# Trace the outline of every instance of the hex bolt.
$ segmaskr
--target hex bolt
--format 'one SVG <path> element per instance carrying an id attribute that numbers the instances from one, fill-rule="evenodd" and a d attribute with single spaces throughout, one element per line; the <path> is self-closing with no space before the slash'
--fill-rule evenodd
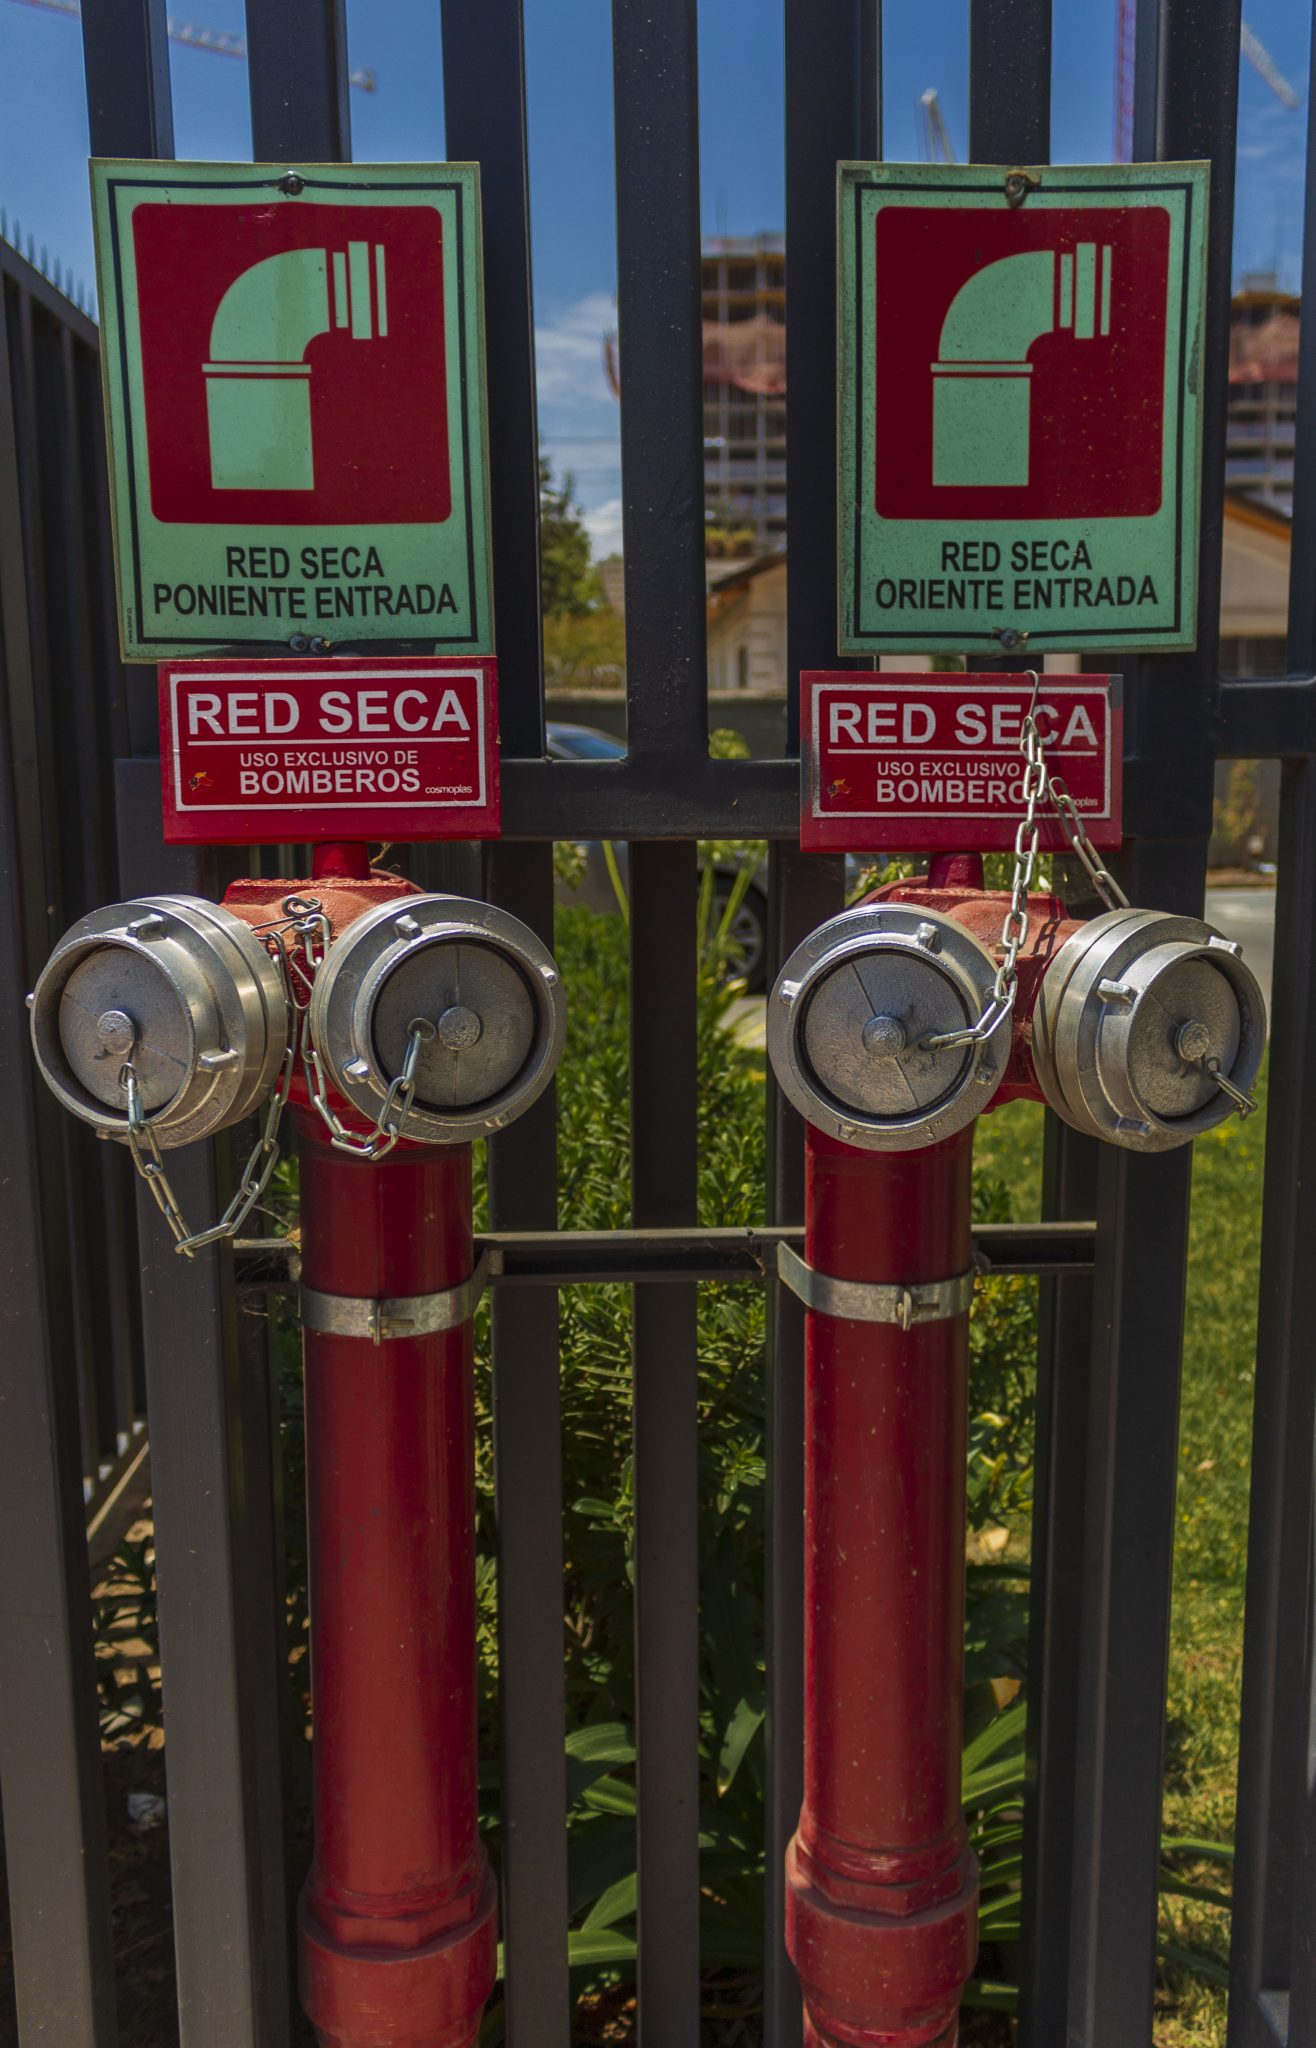
<path id="1" fill-rule="evenodd" d="M 874 1058 L 883 1061 L 899 1057 L 907 1047 L 908 1035 L 904 1023 L 897 1017 L 887 1014 L 874 1014 L 862 1029 L 862 1042 L 865 1050 Z"/>
<path id="2" fill-rule="evenodd" d="M 98 1018 L 96 1028 L 106 1055 L 125 1057 L 132 1051 L 137 1035 L 136 1025 L 126 1012 L 116 1009 L 109 1009 Z"/>
<path id="3" fill-rule="evenodd" d="M 1185 1064 L 1195 1064 L 1203 1059 L 1209 1050 L 1211 1043 L 1211 1035 L 1206 1023 L 1196 1019 L 1188 1019 L 1177 1028 L 1174 1041 L 1176 1051 Z"/>
<path id="4" fill-rule="evenodd" d="M 476 1012 L 461 1003 L 446 1008 L 438 1020 L 437 1035 L 439 1042 L 449 1051 L 458 1052 L 470 1049 L 480 1040 L 483 1028 L 482 1020 Z"/>
<path id="5" fill-rule="evenodd" d="M 295 171 L 290 170 L 282 175 L 278 181 L 278 187 L 284 193 L 290 196 L 297 196 L 304 190 L 304 179 Z"/>

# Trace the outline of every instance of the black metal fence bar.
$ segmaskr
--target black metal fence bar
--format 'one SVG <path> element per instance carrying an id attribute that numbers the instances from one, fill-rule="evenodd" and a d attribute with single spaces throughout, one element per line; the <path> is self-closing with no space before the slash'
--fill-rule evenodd
<path id="1" fill-rule="evenodd" d="M 268 1787 L 278 1776 L 279 1701 L 254 1682 L 258 1671 L 271 1676 L 268 1639 L 259 1655 L 250 1532 L 243 1519 L 243 1383 L 238 1360 L 229 1256 L 210 1252 L 190 1264 L 174 1257 L 146 1190 L 139 1189 L 143 1346 L 150 1427 L 178 1996 L 180 2048 L 275 2048 L 289 2025 L 282 1862 L 260 1834 L 269 1823 Z M 173 149 L 163 6 L 154 1 L 133 10 L 94 0 L 83 18 L 92 153 L 150 157 Z M 215 856 L 162 847 L 152 677 L 140 670 L 127 685 L 133 758 L 120 763 L 117 791 L 121 888 L 127 896 L 171 888 L 198 894 L 218 894 L 226 867 Z M 186 1210 L 214 1213 L 225 1154 L 200 1146 L 176 1162 L 174 1182 Z"/>
<path id="2" fill-rule="evenodd" d="M 625 505 L 628 747 L 633 756 L 661 757 L 673 783 L 706 752 L 707 712 L 705 640 L 704 476 L 696 0 L 670 0 L 659 8 L 640 0 L 613 0 L 613 26 L 622 474 Z"/>
<path id="3" fill-rule="evenodd" d="M 1267 2048 L 1278 2036 L 1297 2046 L 1316 2028 L 1316 2009 L 1307 1936 L 1315 1903 L 1312 1866 L 1316 1821 L 1310 1808 L 1308 1712 L 1312 1689 L 1311 1543 L 1316 1382 L 1311 1371 L 1310 1334 L 1316 1315 L 1316 1276 L 1309 1250 L 1316 1239 L 1316 1091 L 1310 1071 L 1316 1016 L 1316 761 L 1287 760 L 1282 775 L 1269 1088 L 1275 1113 L 1268 1117 L 1252 1457 L 1231 1949 L 1229 2048 Z M 1301 327 L 1287 664 L 1293 673 L 1309 675 L 1316 658 L 1316 321 Z M 1303 291 L 1316 292 L 1316 125 L 1308 115 Z M 1311 686 L 1285 684 L 1279 711 L 1298 695 L 1310 703 Z"/>
<path id="4" fill-rule="evenodd" d="M 1075 1759 L 1082 1622 L 1081 1584 L 1086 1514 L 1084 1475 L 1088 1413 L 1093 1293 L 1091 1271 L 1045 1281 L 1040 1291 L 1035 1431 L 1036 1459 L 1029 1608 L 1024 1855 L 1024 1889 L 1031 1906 L 1024 1925 L 1020 1971 L 1019 2026 L 1023 2048 L 1045 2048 L 1064 2037 L 1067 2004 L 1072 1876 L 1075 1848 Z M 1091 1217 L 1095 1210 L 1099 1145 L 1047 1113 L 1044 1142 L 1043 1209 L 1048 1219 Z"/>
<path id="5" fill-rule="evenodd" d="M 1100 1161 L 1077 1756 L 1077 1796 L 1068 2039 L 1097 2048 L 1147 2037 L 1150 2031 L 1157 1937 L 1157 1882 L 1178 1438 L 1178 1407 L 1191 1159 L 1185 1154 L 1149 1157 L 1108 1153 Z M 1200 912 L 1210 825 L 1218 642 L 1239 15 L 1233 0 L 1164 0 L 1159 50 L 1158 153 L 1168 159 L 1208 159 L 1213 167 L 1208 252 L 1197 651 L 1142 660 L 1130 690 L 1129 745 L 1178 800 L 1168 829 L 1178 835 L 1133 846 L 1123 880 L 1136 901 Z"/>
<path id="6" fill-rule="evenodd" d="M 562 1470 L 557 1301 L 548 1289 L 535 1296 L 494 1300 L 493 1377 L 496 1512 L 498 1525 L 502 1903 L 509 2048 L 562 2048 L 569 2034 L 568 1901 L 565 1819 Z M 544 730 L 536 409 L 530 243 L 523 10 L 520 0 L 502 0 L 479 10 L 448 0 L 442 11 L 447 154 L 481 162 L 492 493 L 498 509 L 493 538 L 500 666 L 500 717 L 504 761 L 542 755 Z M 496 1228 L 553 1230 L 556 1223 L 556 1111 L 551 1093 L 490 1146 L 490 1210 Z M 521 917 L 551 943 L 554 916 L 551 846 L 502 844 L 487 850 L 486 879 L 490 898 Z"/>
<path id="7" fill-rule="evenodd" d="M 0 1549 L 0 1770 L 17 2010 L 25 2037 L 68 2042 L 70 2048 L 113 2048 L 115 2029 L 105 1817 L 93 1670 L 72 1329 L 62 1262 L 47 1264 L 63 1233 L 62 1150 L 36 1089 L 18 992 L 30 984 L 34 952 L 46 938 L 44 863 L 31 812 L 37 768 L 32 720 L 33 666 L 9 335 L 10 291 L 0 275 L 0 673 L 5 701 L 0 723 L 0 870 L 4 882 L 0 926 L 0 983 L 7 992 L 0 1029 L 0 1058 L 10 1083 L 9 1159 L 0 1181 L 0 1300 L 5 1356 L 5 1426 L 0 1432 L 0 1495 L 7 1527 Z"/>
<path id="8" fill-rule="evenodd" d="M 613 0 L 613 34 L 628 742 L 633 768 L 669 787 L 700 767 L 707 749 L 696 0 L 655 8 L 639 0 Z M 699 2030 L 699 1645 L 697 1297 L 694 1286 L 636 1293 L 633 1306 L 638 1929 L 638 2030 L 645 2048 L 682 2048 Z M 630 847 L 632 1208 L 636 1226 L 692 1224 L 697 1201 L 696 954 L 697 865 L 694 844 L 635 843 Z"/>

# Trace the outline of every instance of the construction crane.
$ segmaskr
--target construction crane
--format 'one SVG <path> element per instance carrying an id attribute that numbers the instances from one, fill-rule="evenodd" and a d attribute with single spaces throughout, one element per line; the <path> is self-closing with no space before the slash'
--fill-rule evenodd
<path id="1" fill-rule="evenodd" d="M 940 105 L 937 89 L 928 89 L 921 94 L 918 101 L 916 117 L 921 131 L 921 153 L 923 161 L 953 164 L 956 160 L 948 129 Z"/>
<path id="2" fill-rule="evenodd" d="M 237 33 L 179 22 L 169 18 L 167 25 L 168 38 L 178 44 L 244 60 L 248 57 L 245 40 Z M 79 0 L 14 0 L 14 3 L 74 18 L 80 18 Z M 375 72 L 367 69 L 354 69 L 350 75 L 350 85 L 368 94 L 377 91 Z"/>
<path id="3" fill-rule="evenodd" d="M 1115 155 L 1118 162 L 1129 162 L 1132 158 L 1134 93 L 1136 0 L 1117 0 L 1116 110 Z M 1255 32 L 1245 20 L 1241 25 L 1240 52 L 1286 109 L 1293 112 L 1300 107 L 1300 97 L 1284 76 Z"/>

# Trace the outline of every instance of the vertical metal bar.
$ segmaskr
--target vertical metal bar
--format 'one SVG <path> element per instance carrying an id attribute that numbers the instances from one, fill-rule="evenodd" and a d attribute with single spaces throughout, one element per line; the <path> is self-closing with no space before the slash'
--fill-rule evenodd
<path id="1" fill-rule="evenodd" d="M 785 1851 L 799 1817 L 803 1796 L 803 1414 L 804 1308 L 790 1291 L 774 1282 L 770 1288 L 768 1329 L 767 1686 L 767 1772 L 765 1810 L 765 2048 L 800 2048 L 802 2011 L 799 1984 L 785 1946 Z M 803 855 L 792 846 L 773 845 L 770 854 L 770 920 L 769 987 L 784 959 L 821 923 L 840 909 L 844 894 L 843 862 L 838 858 Z M 804 1219 L 803 1122 L 775 1085 L 769 1085 L 769 1221 L 802 1224 Z"/>
<path id="2" fill-rule="evenodd" d="M 62 1196 L 50 1166 L 61 1154 L 52 1103 L 38 1103 L 18 992 L 30 983 L 34 949 L 44 950 L 46 892 L 40 838 L 19 815 L 16 792 L 34 779 L 30 706 L 34 686 L 8 336 L 8 292 L 0 285 L 0 672 L 6 701 L 0 723 L 0 856 L 5 914 L 0 920 L 0 982 L 10 993 L 0 1028 L 4 1070 L 10 1078 L 12 1123 L 8 1169 L 0 1179 L 0 1306 L 5 1332 L 0 1472 L 4 1527 L 0 1548 L 0 1768 L 17 2008 L 24 2036 L 69 2042 L 71 2048 L 111 2048 L 115 2033 L 104 1799 L 90 1630 L 90 1605 L 67 1293 L 51 1287 L 46 1240 L 61 1230 Z"/>
<path id="3" fill-rule="evenodd" d="M 1310 1368 L 1310 1332 L 1316 1312 L 1316 1277 L 1311 1260 L 1316 1186 L 1316 1092 L 1309 1077 L 1311 1040 L 1316 1028 L 1316 957 L 1310 937 L 1316 912 L 1316 761 L 1286 762 L 1282 773 L 1269 1093 L 1257 1340 L 1230 1970 L 1229 2048 L 1260 2048 L 1274 2039 L 1264 1999 L 1292 1987 L 1288 2039 L 1296 2045 L 1316 2027 L 1316 1993 L 1306 1952 L 1313 1908 L 1313 1860 L 1316 1826 L 1310 1803 L 1308 1704 L 1316 1690 L 1310 1605 L 1316 1388 Z M 1288 646 L 1289 671 L 1310 673 L 1316 660 L 1316 322 L 1307 322 L 1300 336 Z M 1316 123 L 1308 118 L 1303 283 L 1316 290 Z M 1312 45 L 1310 82 L 1316 88 L 1316 44 Z"/>
<path id="4" fill-rule="evenodd" d="M 633 1290 L 636 1711 L 638 1768 L 639 2038 L 644 2048 L 687 2048 L 699 2035 L 699 1646 L 697 1289 L 678 1285 Z M 694 845 L 650 841 L 630 847 L 632 1147 L 633 1221 L 638 1228 L 694 1223 L 697 1209 L 696 933 L 698 876 Z"/>
<path id="5" fill-rule="evenodd" d="M 146 1385 L 150 1418 L 178 1982 L 180 2048 L 265 2048 L 285 2038 L 287 2024 L 287 1964 L 281 1875 L 260 1835 L 272 1818 L 261 1797 L 277 1774 L 278 1708 L 267 1692 L 271 1650 L 252 1602 L 247 1518 L 243 1512 L 243 1388 L 237 1362 L 230 1258 L 206 1253 L 190 1266 L 174 1256 L 144 1189 L 138 1192 Z M 101 155 L 148 156 L 173 150 L 163 0 L 87 0 L 84 35 L 92 150 Z M 220 872 L 212 856 L 163 848 L 149 678 L 135 679 L 129 691 L 131 740 L 142 758 L 120 762 L 117 787 L 121 886 L 129 894 L 169 888 L 211 894 Z M 183 1204 L 197 1214 L 214 1210 L 218 1165 L 214 1147 L 197 1147 L 180 1156 L 173 1170 Z"/>
<path id="6" fill-rule="evenodd" d="M 254 162 L 339 162 L 351 160 L 346 0 L 246 0 L 245 10 Z"/>
<path id="7" fill-rule="evenodd" d="M 1048 164 L 1050 157 L 1051 0 L 970 0 L 970 70 L 969 159 L 974 163 Z"/>
<path id="8" fill-rule="evenodd" d="M 279 1818 L 262 1796 L 278 1769 L 278 1697 L 268 1690 L 270 1649 L 249 1590 L 250 1545 L 258 1526 L 243 1467 L 244 1401 L 255 1397 L 240 1384 L 231 1255 L 225 1247 L 187 1263 L 178 1258 L 145 1189 L 138 1196 L 146 1382 L 150 1432 L 181 2048 L 277 2048 L 286 2035 L 288 2002 L 283 1886 L 268 1882 Z M 171 890 L 216 896 L 220 877 L 215 855 L 161 845 L 159 762 L 142 758 L 118 762 L 121 878 L 128 896 Z M 169 1172 L 186 1215 L 214 1215 L 226 1161 L 213 1147 L 194 1146 L 175 1154 Z"/>
<path id="9" fill-rule="evenodd" d="M 697 27 L 695 0 L 671 0 L 659 9 L 648 0 L 613 0 L 618 252 L 618 314 L 622 393 L 621 432 L 627 659 L 627 735 L 631 752 L 680 758 L 707 751 L 702 381 L 702 312 L 699 213 Z"/>
<path id="10" fill-rule="evenodd" d="M 475 10 L 461 0 L 444 0 L 442 21 L 446 134 L 450 157 L 480 162 L 483 218 L 491 495 L 498 512 L 493 524 L 493 579 L 498 609 L 501 738 L 504 754 L 538 756 L 543 750 L 542 649 L 536 405 L 527 151 L 523 0 L 490 0 Z"/>
<path id="11" fill-rule="evenodd" d="M 165 0 L 87 0 L 81 10 L 91 149 L 93 154 L 109 157 L 172 157 L 174 143 Z"/>
<path id="12" fill-rule="evenodd" d="M 785 0 L 786 93 L 787 367 L 788 520 L 791 525 L 787 628 L 788 754 L 799 753 L 799 673 L 808 667 L 872 667 L 869 663 L 837 660 L 838 565 L 836 528 L 837 212 L 836 165 L 841 160 L 874 160 L 881 152 L 880 101 L 881 0 Z"/>
<path id="13" fill-rule="evenodd" d="M 1311 2037 L 1316 2020 L 1308 1950 L 1313 1904 L 1312 1845 L 1316 1832 L 1310 1801 L 1307 1707 L 1312 1692 L 1311 1541 L 1315 1396 L 1309 1338 L 1316 1314 L 1316 1271 L 1310 1254 L 1316 1223 L 1316 1091 L 1310 1075 L 1310 1048 L 1316 1027 L 1316 956 L 1309 941 L 1316 910 L 1316 761 L 1287 762 L 1283 770 L 1269 1089 L 1275 1113 L 1268 1118 L 1253 1437 L 1231 1951 L 1229 2048 L 1270 2048 L 1275 2036 L 1263 1999 L 1293 1986 L 1288 2038 L 1295 2046 Z"/>
<path id="14" fill-rule="evenodd" d="M 799 751 L 799 676 L 802 669 L 872 664 L 837 660 L 836 421 L 836 164 L 842 160 L 874 160 L 881 154 L 881 0 L 785 0 L 786 142 L 788 528 L 791 535 L 787 622 L 787 753 Z M 770 1289 L 768 1334 L 767 1733 L 764 2048 L 799 2048 L 803 2023 L 799 1986 L 785 1948 L 785 1849 L 798 1821 L 803 1794 L 803 1314 L 793 1296 L 774 1282 Z M 774 845 L 770 857 L 771 970 L 843 901 L 843 863 Z M 803 1222 L 803 1124 L 781 1097 L 769 1072 L 767 1094 L 771 1221 Z"/>
<path id="15" fill-rule="evenodd" d="M 1020 1983 L 1019 2027 L 1023 2048 L 1047 2048 L 1064 2037 L 1068 1991 L 1071 1885 L 1075 1844 L 1075 1754 L 1081 1635 L 1082 1564 L 1086 1514 L 1084 1482 L 1092 1336 L 1092 1282 L 1086 1275 L 1042 1282 L 1036 1408 L 1036 1471 L 1031 1564 L 1023 1898 L 1027 1901 Z M 1098 1146 L 1047 1113 L 1042 1211 L 1049 1220 L 1088 1218 L 1095 1213 Z"/>
<path id="16" fill-rule="evenodd" d="M 1107 2048 L 1150 2034 L 1155 1967 L 1158 1850 L 1178 1443 L 1178 1405 L 1191 1157 L 1183 1151 L 1157 1158 L 1106 1152 L 1100 1162 L 1087 1498 L 1088 1540 L 1084 1567 L 1069 2023 L 1070 2048 Z M 1176 790 L 1184 836 L 1134 846 L 1123 877 L 1133 899 L 1173 910 L 1200 911 L 1211 817 L 1217 682 L 1239 8 L 1236 0 L 1165 0 L 1159 51 L 1159 149 L 1167 159 L 1208 159 L 1212 166 L 1205 333 L 1204 414 L 1197 651 L 1143 660 L 1131 694 L 1128 745 Z"/>
<path id="17" fill-rule="evenodd" d="M 561 1418 L 557 1292 L 545 1288 L 496 1293 L 493 1303 L 495 1474 L 499 1554 L 499 1636 L 501 1752 L 501 1846 L 507 2030 L 510 2048 L 564 2048 L 570 2034 L 567 1932 L 569 1911 L 565 1818 L 566 1809 Z M 495 1229 L 553 1229 L 557 1224 L 555 1102 L 551 1092 L 490 1146 L 490 1212 Z M 509 844 L 488 847 L 487 887 L 490 899 L 510 909 L 551 943 L 553 927 L 553 875 L 549 847 Z"/>
<path id="18" fill-rule="evenodd" d="M 548 1289 L 496 1297 L 493 1309 L 493 1389 L 499 1566 L 502 1893 L 506 2014 L 510 2048 L 564 2048 L 570 2029 L 567 1959 L 568 1893 L 565 1824 L 562 1477 L 557 1295 Z M 481 10 L 444 0 L 442 24 L 447 147 L 453 159 L 480 162 L 487 328 L 491 489 L 498 512 L 492 543 L 500 664 L 500 725 L 505 755 L 541 755 L 544 733 L 537 437 L 522 0 L 493 0 Z M 496 1228 L 553 1228 L 557 1222 L 555 1108 L 551 1093 L 489 1147 L 490 1211 Z M 549 846 L 506 844 L 487 848 L 486 890 L 552 943 L 553 857 Z"/>

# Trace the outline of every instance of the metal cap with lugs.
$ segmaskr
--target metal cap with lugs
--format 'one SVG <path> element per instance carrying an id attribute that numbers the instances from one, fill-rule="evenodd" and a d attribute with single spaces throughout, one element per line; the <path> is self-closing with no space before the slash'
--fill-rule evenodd
<path id="1" fill-rule="evenodd" d="M 281 974 L 262 942 L 246 924 L 216 904 L 187 896 L 157 896 L 109 906 L 83 917 L 63 936 L 42 972 L 30 1001 L 32 1038 L 40 1073 L 63 1105 L 107 1137 L 127 1139 L 128 1113 L 124 1072 L 130 1062 L 146 1119 L 161 1149 L 175 1148 L 212 1134 L 249 1114 L 273 1089 L 287 1043 L 287 1003 Z"/>
<path id="2" fill-rule="evenodd" d="M 1037 1077 L 1051 1106 L 1075 1128 L 1129 1149 L 1154 1153 L 1174 1149 L 1223 1121 L 1248 1100 L 1266 1042 L 1265 999 L 1238 946 L 1198 918 L 1119 908 L 1094 919 L 1067 941 L 1047 968 L 1034 1014 L 1033 1049 Z"/>
<path id="3" fill-rule="evenodd" d="M 462 1142 L 498 1131 L 528 1108 L 550 1082 L 560 1056 L 565 1030 L 565 1001 L 555 961 L 533 932 L 505 910 L 455 896 L 427 895 L 388 903 L 362 915 L 336 940 L 316 978 L 309 1017 L 312 1038 L 332 1084 L 359 1114 L 374 1119 L 404 1065 L 414 1027 L 426 1025 L 415 1066 L 415 1087 L 401 1135 L 420 1142 Z"/>
<path id="4" fill-rule="evenodd" d="M 992 993 L 997 968 L 989 952 L 958 923 L 937 912 L 895 902 L 853 908 L 820 927 L 793 953 L 782 970 L 768 1003 L 767 1047 L 776 1077 L 786 1096 L 812 1125 L 843 1141 L 868 1150 L 910 1150 L 934 1144 L 962 1129 L 990 1102 L 1001 1080 L 1009 1049 L 1011 1024 L 1008 1012 L 984 1041 L 936 1048 L 926 1041 L 970 1028 L 983 1013 Z"/>

